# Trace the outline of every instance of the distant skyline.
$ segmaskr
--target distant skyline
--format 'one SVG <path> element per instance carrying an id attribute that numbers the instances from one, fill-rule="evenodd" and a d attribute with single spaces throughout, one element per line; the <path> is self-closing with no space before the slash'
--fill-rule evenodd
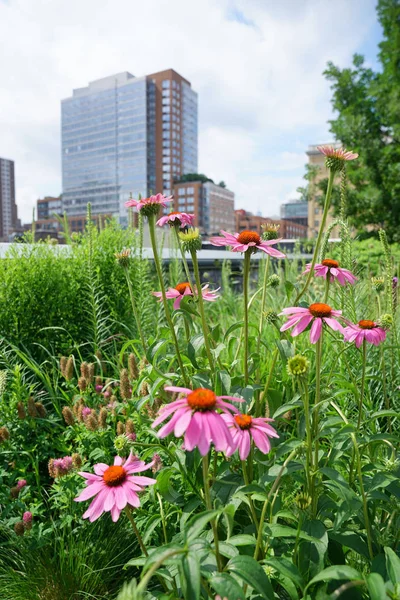
<path id="1" fill-rule="evenodd" d="M 4 59 L 0 65 L 2 87 L 0 98 L 0 157 L 15 160 L 17 212 L 24 223 L 30 221 L 36 199 L 45 195 L 58 195 L 61 191 L 60 100 L 71 95 L 72 89 L 84 86 L 90 81 L 126 70 L 137 76 L 172 68 L 188 79 L 199 95 L 199 171 L 217 181 L 224 180 L 236 196 L 236 207 L 271 216 L 278 213 L 280 203 L 296 196 L 296 188 L 301 186 L 308 145 L 331 140 L 327 120 L 332 117 L 329 84 L 321 74 L 330 60 L 342 67 L 349 66 L 354 52 L 364 54 L 369 65 L 375 67 L 381 30 L 376 17 L 375 0 L 337 0 L 331 3 L 320 0 L 205 0 L 199 3 L 176 0 L 164 3 L 159 0 L 118 0 L 103 5 L 93 0 L 0 0 L 0 48 Z"/>

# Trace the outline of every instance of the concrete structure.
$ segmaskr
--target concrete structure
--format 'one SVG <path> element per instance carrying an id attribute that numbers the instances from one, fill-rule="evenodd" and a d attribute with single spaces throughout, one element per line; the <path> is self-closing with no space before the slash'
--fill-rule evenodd
<path id="1" fill-rule="evenodd" d="M 325 164 L 325 156 L 317 149 L 317 145 L 310 145 L 306 153 L 308 157 L 308 164 L 315 168 L 316 174 L 309 183 L 308 214 L 308 237 L 311 239 L 317 237 L 322 217 L 323 211 L 322 200 L 323 202 L 323 194 L 316 185 L 323 179 L 327 179 L 329 174 Z M 331 209 L 328 215 L 325 228 L 326 230 L 335 218 Z M 340 237 L 339 227 L 334 227 L 330 235 L 331 239 Z M 329 145 L 338 148 L 342 147 L 340 143 L 331 143 L 327 144 L 318 144 L 318 146 L 325 145 Z"/>
<path id="2" fill-rule="evenodd" d="M 282 220 L 288 220 L 294 223 L 300 224 L 304 226 L 308 226 L 308 202 L 300 199 L 295 199 L 286 202 L 281 205 L 280 211 Z"/>
<path id="3" fill-rule="evenodd" d="M 245 230 L 255 231 L 260 235 L 262 235 L 265 226 L 269 224 L 278 225 L 279 227 L 278 234 L 280 238 L 289 239 L 307 238 L 307 226 L 289 220 L 277 219 L 271 219 L 263 216 L 255 215 L 250 212 L 241 209 L 235 211 L 235 232 L 239 233 Z"/>
<path id="4" fill-rule="evenodd" d="M 17 214 L 17 207 L 15 199 L 15 174 L 14 161 L 2 158 L 0 158 L 0 239 L 6 241 L 7 241 L 12 232 L 17 229 L 20 225 Z"/>
<path id="5" fill-rule="evenodd" d="M 210 181 L 205 182 L 199 181 L 175 183 L 173 188 L 174 202 L 174 211 L 181 211 L 195 214 L 195 219 L 194 226 L 199 227 L 202 233 L 208 236 L 218 234 L 221 229 L 232 231 L 234 227 L 235 220 L 234 213 L 234 193 L 226 188 L 217 185 Z"/>
<path id="6" fill-rule="evenodd" d="M 145 197 L 156 192 L 171 193 L 173 179 L 185 173 L 197 171 L 197 95 L 191 88 L 190 83 L 173 70 L 169 70 L 137 78 L 128 72 L 123 72 L 91 82 L 86 87 L 73 90 L 73 96 L 62 101 L 62 154 L 63 208 L 69 216 L 85 214 L 87 202 L 91 202 L 93 214 L 111 214 L 117 217 L 123 225 L 127 225 L 127 212 L 124 204 L 131 194 L 136 197 L 140 194 Z"/>

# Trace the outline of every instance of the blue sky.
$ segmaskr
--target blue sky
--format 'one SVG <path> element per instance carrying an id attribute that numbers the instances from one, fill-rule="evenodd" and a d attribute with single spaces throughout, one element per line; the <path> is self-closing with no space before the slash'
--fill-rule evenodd
<path id="1" fill-rule="evenodd" d="M 138 76 L 172 67 L 188 79 L 199 94 L 199 170 L 218 181 L 224 179 L 236 195 L 236 206 L 272 217 L 278 214 L 280 204 L 296 195 L 296 188 L 302 184 L 307 145 L 331 140 L 327 121 L 331 116 L 330 89 L 322 74 L 328 59 L 342 67 L 348 66 L 355 51 L 364 54 L 369 65 L 376 67 L 377 44 L 382 36 L 375 12 L 375 0 L 203 0 L 146 0 L 115 0 L 111 3 L 102 3 L 97 0 L 0 0 L 0 52 L 8 59 L 0 63 L 0 75 L 3 85 L 0 97 L 0 156 L 14 159 L 16 164 L 17 198 L 20 216 L 29 222 L 35 201 L 40 196 L 61 193 L 60 127 L 60 100 L 92 80 L 126 70 Z"/>

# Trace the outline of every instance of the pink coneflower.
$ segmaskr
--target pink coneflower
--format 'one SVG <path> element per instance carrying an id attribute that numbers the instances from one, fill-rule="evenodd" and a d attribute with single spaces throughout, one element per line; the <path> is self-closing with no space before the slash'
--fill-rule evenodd
<path id="1" fill-rule="evenodd" d="M 339 262 L 335 260 L 331 259 L 324 259 L 321 263 L 315 264 L 314 268 L 314 272 L 315 276 L 322 277 L 326 279 L 329 275 L 329 280 L 333 282 L 336 278 L 338 283 L 343 286 L 348 283 L 352 285 L 356 282 L 357 278 L 349 270 L 339 267 Z M 305 274 L 309 272 L 311 268 L 311 263 L 307 263 L 305 271 L 302 273 Z"/>
<path id="2" fill-rule="evenodd" d="M 24 479 L 22 479 L 17 482 L 17 487 L 19 490 L 26 486 L 27 485 L 27 481 Z"/>
<path id="3" fill-rule="evenodd" d="M 255 418 L 246 414 L 239 414 L 233 415 L 225 413 L 222 417 L 228 426 L 231 433 L 233 442 L 231 447 L 226 452 L 227 456 L 231 456 L 236 450 L 239 450 L 239 456 L 241 460 L 246 460 L 250 452 L 252 438 L 256 446 L 262 453 L 267 454 L 271 448 L 269 437 L 273 437 L 278 438 L 279 436 L 273 427 L 267 423 L 273 421 L 273 419 L 259 417 Z"/>
<path id="4" fill-rule="evenodd" d="M 125 202 L 125 207 L 136 207 L 138 211 L 141 211 L 143 207 L 152 207 L 156 208 L 163 207 L 167 207 L 167 203 L 172 202 L 173 200 L 172 196 L 168 197 L 165 196 L 160 193 L 158 193 L 147 198 L 143 198 L 139 200 L 131 199 Z"/>
<path id="5" fill-rule="evenodd" d="M 130 453 L 126 461 L 119 456 L 115 456 L 113 467 L 103 463 L 94 464 L 94 470 L 95 474 L 83 472 L 78 473 L 86 479 L 87 486 L 75 500 L 78 502 L 85 501 L 96 496 L 83 516 L 92 522 L 99 518 L 103 512 L 111 512 L 112 521 L 116 522 L 124 508 L 128 505 L 138 508 L 141 504 L 137 493 L 143 491 L 145 486 L 155 484 L 156 480 L 148 477 L 140 476 L 133 476 L 133 473 L 142 472 L 152 467 L 153 463 L 146 464 Z"/>
<path id="6" fill-rule="evenodd" d="M 176 212 L 174 211 L 164 216 L 159 219 L 156 224 L 161 227 L 168 223 L 171 227 L 177 225 L 182 228 L 192 226 L 194 220 L 195 214 L 190 214 L 183 212 Z"/>
<path id="7" fill-rule="evenodd" d="M 358 158 L 358 153 L 354 153 L 343 148 L 336 149 L 331 146 L 317 146 L 317 149 L 328 158 L 333 158 L 345 161 L 353 160 Z"/>
<path id="8" fill-rule="evenodd" d="M 231 234 L 223 230 L 220 233 L 225 237 L 214 237 L 209 240 L 211 244 L 218 246 L 231 246 L 233 252 L 245 252 L 248 250 L 254 252 L 258 249 L 263 251 L 273 257 L 278 258 L 285 258 L 284 254 L 271 246 L 281 241 L 280 239 L 266 240 L 262 240 L 262 239 L 257 232 L 244 230 L 240 233 Z"/>
<path id="9" fill-rule="evenodd" d="M 174 310 L 179 309 L 183 297 L 188 296 L 194 296 L 190 285 L 187 281 L 179 284 L 174 288 L 170 288 L 166 291 L 166 295 L 167 299 L 175 299 L 173 306 Z M 212 302 L 218 299 L 219 295 L 214 291 L 209 291 L 209 286 L 208 284 L 202 287 L 202 296 L 203 300 Z M 152 294 L 160 299 L 159 301 L 162 301 L 162 292 L 152 292 Z"/>
<path id="10" fill-rule="evenodd" d="M 367 342 L 377 346 L 386 339 L 386 331 L 376 323 L 370 320 L 361 320 L 356 324 L 351 324 L 347 327 L 344 328 L 344 339 L 349 342 L 355 342 L 356 347 L 359 348 L 364 340 Z"/>
<path id="11" fill-rule="evenodd" d="M 165 386 L 166 391 L 176 392 L 186 395 L 163 407 L 159 411 L 159 415 L 152 424 L 153 429 L 170 416 L 173 415 L 170 421 L 159 430 L 158 437 L 164 438 L 173 431 L 176 438 L 185 434 L 184 443 L 185 450 L 191 451 L 196 446 L 203 456 L 207 454 L 212 441 L 217 451 L 225 451 L 232 445 L 232 437 L 226 424 L 218 410 L 224 413 L 239 412 L 233 405 L 224 401 L 226 398 L 235 402 L 242 402 L 242 399 L 231 396 L 218 396 L 211 390 L 203 388 L 192 390 L 186 388 L 171 386 Z"/>
<path id="12" fill-rule="evenodd" d="M 342 311 L 332 309 L 329 305 L 322 303 L 313 303 L 308 308 L 298 307 L 284 308 L 280 315 L 288 316 L 288 321 L 279 330 L 284 331 L 293 327 L 294 328 L 291 334 L 294 337 L 303 332 L 312 321 L 310 336 L 310 340 L 312 344 L 316 343 L 319 339 L 322 331 L 323 322 L 333 330 L 343 332 L 343 327 L 336 319 L 341 317 Z"/>

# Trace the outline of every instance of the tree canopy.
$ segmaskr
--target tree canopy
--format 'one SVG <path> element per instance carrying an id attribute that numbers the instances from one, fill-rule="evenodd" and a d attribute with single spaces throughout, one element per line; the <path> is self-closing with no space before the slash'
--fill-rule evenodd
<path id="1" fill-rule="evenodd" d="M 377 6 L 377 15 L 383 30 L 383 39 L 379 46 L 379 55 L 380 69 L 375 71 L 365 66 L 364 57 L 358 54 L 353 57 L 352 67 L 341 69 L 329 62 L 324 75 L 332 84 L 333 95 L 332 104 L 337 116 L 330 122 L 332 134 L 347 148 L 358 152 L 360 156 L 358 160 L 348 164 L 349 189 L 348 200 L 348 217 L 358 230 L 362 230 L 371 225 L 383 227 L 391 241 L 400 241 L 400 0 L 379 0 Z"/>

